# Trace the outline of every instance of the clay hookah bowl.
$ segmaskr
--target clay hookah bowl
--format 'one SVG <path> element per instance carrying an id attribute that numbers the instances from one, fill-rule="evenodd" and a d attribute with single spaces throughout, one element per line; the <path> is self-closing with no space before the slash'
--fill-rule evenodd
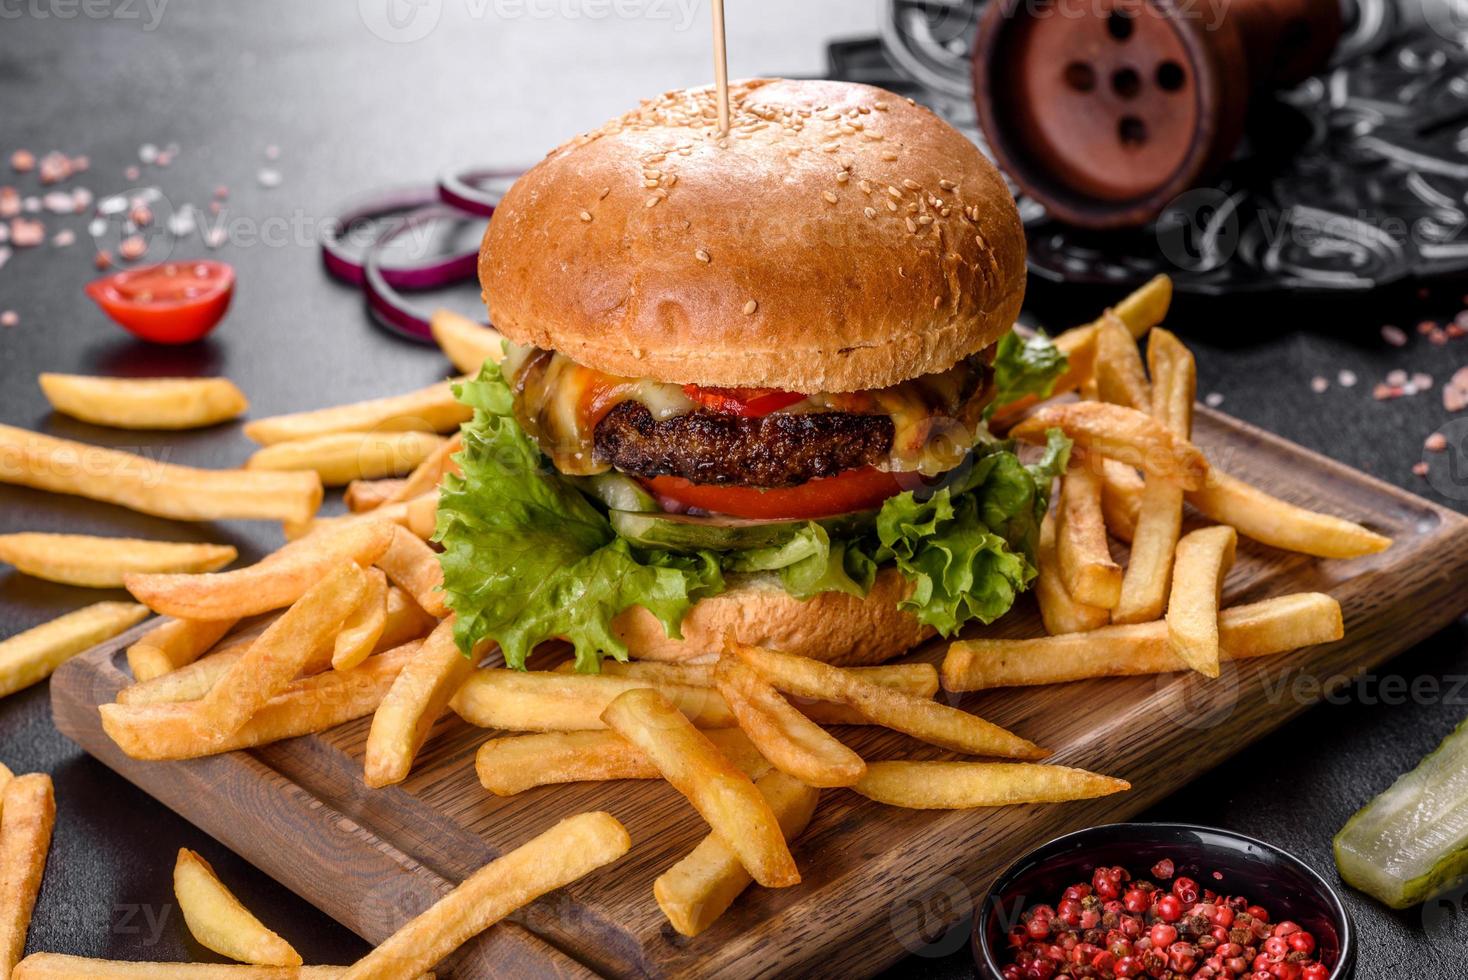
<path id="1" fill-rule="evenodd" d="M 1250 105 L 1260 93 L 1297 84 L 1325 67 L 1345 27 L 1341 0 L 993 0 L 980 23 L 974 49 L 974 91 L 980 124 L 998 161 L 1026 193 L 1043 204 L 1054 217 L 1077 226 L 1100 229 L 1143 226 L 1178 196 L 1214 175 L 1234 153 L 1242 137 Z"/>

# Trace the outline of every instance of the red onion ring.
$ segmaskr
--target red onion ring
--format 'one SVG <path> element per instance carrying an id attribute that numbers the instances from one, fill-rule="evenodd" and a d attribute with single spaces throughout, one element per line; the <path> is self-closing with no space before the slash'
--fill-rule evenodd
<path id="1" fill-rule="evenodd" d="M 340 216 L 327 222 L 321 236 L 323 263 L 331 276 L 359 288 L 365 284 L 365 257 L 397 224 L 377 229 L 370 242 L 350 243 L 347 239 L 360 224 L 380 223 L 397 214 L 408 215 L 434 204 L 439 199 L 435 188 L 417 187 L 392 189 L 365 197 L 344 208 Z M 381 267 L 381 274 L 388 283 L 399 288 L 432 288 L 474 274 L 477 251 L 473 257 L 467 252 L 417 265 Z"/>
<path id="2" fill-rule="evenodd" d="M 484 217 L 491 217 L 510 184 L 524 171 L 507 169 L 477 169 L 441 177 L 438 183 L 438 194 L 441 201 L 466 212 Z"/>
<path id="3" fill-rule="evenodd" d="M 432 265 L 415 267 L 404 281 L 403 269 L 391 276 L 381 265 L 383 252 L 390 243 L 401 235 L 438 221 L 464 221 L 465 217 L 461 210 L 436 204 L 414 211 L 383 233 L 367 252 L 363 265 L 364 290 L 369 311 L 375 321 L 390 331 L 415 341 L 432 344 L 431 315 L 423 313 L 401 295 L 398 289 L 427 290 L 473 278 L 477 271 L 478 251 L 450 257 Z"/>

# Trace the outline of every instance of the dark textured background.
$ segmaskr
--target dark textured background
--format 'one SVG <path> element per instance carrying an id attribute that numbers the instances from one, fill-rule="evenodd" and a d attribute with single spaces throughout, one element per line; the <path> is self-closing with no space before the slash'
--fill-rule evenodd
<path id="1" fill-rule="evenodd" d="M 438 28 L 414 43 L 389 43 L 366 28 L 362 16 L 380 17 L 384 0 L 349 3 L 167 3 L 153 30 L 146 5 L 104 4 L 93 18 L 59 0 L 0 3 L 0 155 L 19 147 L 90 154 L 93 169 L 75 181 L 100 193 L 156 183 L 173 204 L 205 204 L 218 184 L 227 184 L 234 240 L 217 254 L 237 266 L 240 282 L 234 308 L 216 336 L 198 347 L 165 351 L 132 342 L 91 307 L 79 288 L 91 275 L 84 218 L 45 216 L 49 229 L 73 228 L 81 241 L 70 249 L 41 248 L 17 255 L 0 273 L 0 309 L 15 308 L 22 323 L 0 333 L 0 421 L 207 466 L 238 465 L 251 448 L 234 426 L 173 437 L 106 431 L 50 415 L 33 380 L 41 369 L 128 375 L 223 373 L 240 382 L 260 415 L 406 390 L 444 375 L 447 366 L 435 353 L 391 338 L 366 324 L 357 295 L 325 279 L 310 240 L 342 198 L 385 185 L 419 182 L 458 166 L 520 163 L 650 93 L 706 80 L 705 15 L 680 32 L 678 4 L 649 6 L 642 18 L 502 17 L 493 5 L 447 1 Z M 1447 421 L 1438 391 L 1382 405 L 1369 388 L 1394 367 L 1430 372 L 1440 384 L 1468 359 L 1468 340 L 1433 348 L 1411 330 L 1422 317 L 1449 318 L 1463 306 L 1464 285 L 1441 284 L 1427 295 L 1414 288 L 1326 305 L 1307 298 L 1181 305 L 1170 321 L 1199 354 L 1200 393 L 1220 392 L 1224 409 L 1389 481 L 1463 509 L 1468 475 L 1453 484 L 1445 457 L 1435 457 L 1433 485 L 1410 474 L 1426 435 Z M 141 959 L 211 958 L 191 941 L 171 901 L 170 871 L 177 846 L 198 848 L 247 903 L 314 962 L 343 962 L 361 953 L 360 942 L 76 749 L 51 728 L 45 684 L 0 702 L 0 758 L 18 771 L 47 770 L 56 780 L 61 818 L 28 949 Z M 1438 743 L 1468 712 L 1462 691 L 1420 703 L 1393 703 L 1374 678 L 1352 687 L 1341 703 L 1320 706 L 1147 814 L 1235 828 L 1287 847 L 1334 880 L 1328 840 L 1350 814 Z M 807 0 L 796 7 L 767 0 L 730 9 L 733 74 L 821 71 L 824 39 L 872 30 L 874 3 Z M 1350 892 L 1346 896 L 1362 934 L 1361 977 L 1466 977 L 1463 914 L 1390 913 Z M 16 488 L 0 488 L 0 531 L 51 530 L 235 541 L 251 559 L 276 541 L 273 527 L 182 525 Z M 98 597 L 94 595 L 0 572 L 0 635 L 8 635 Z M 1468 674 L 1468 624 L 1461 623 L 1392 663 L 1391 674 L 1451 678 Z M 1111 294 L 1036 287 L 1030 318 L 1056 329 L 1090 316 Z M 967 954 L 944 940 L 898 968 L 901 975 L 968 976 Z M 139 182 L 123 176 L 143 142 L 182 150 L 170 169 L 146 168 Z M 1309 379 L 1346 368 L 1359 374 L 1359 386 L 1314 394 Z M 1401 351 L 1382 344 L 1378 328 L 1387 321 L 1407 326 L 1413 342 Z M 257 187 L 255 174 L 269 164 L 285 176 L 276 189 Z M 286 235 L 267 244 L 245 240 L 256 227 Z M 196 237 L 176 247 L 180 257 L 207 253 Z M 266 164 L 264 148 L 279 145 L 280 160 Z M 34 176 L 12 182 L 34 194 Z M 13 180 L 0 158 L 0 185 Z"/>

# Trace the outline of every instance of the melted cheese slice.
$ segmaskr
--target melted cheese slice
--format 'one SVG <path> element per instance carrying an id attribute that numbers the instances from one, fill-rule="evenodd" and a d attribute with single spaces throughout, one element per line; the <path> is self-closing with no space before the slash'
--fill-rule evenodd
<path id="1" fill-rule="evenodd" d="M 700 408 L 679 385 L 603 374 L 555 352 L 511 345 L 502 368 L 516 396 L 515 411 L 517 419 L 561 472 L 571 475 L 595 475 L 611 468 L 594 457 L 594 434 L 597 424 L 622 401 L 638 401 L 660 422 Z M 894 425 L 894 439 L 885 469 L 935 476 L 957 466 L 983 433 L 982 409 L 992 376 L 988 365 L 977 355 L 944 372 L 915 379 L 885 389 L 850 393 L 816 393 L 776 414 L 835 412 L 890 416 Z"/>

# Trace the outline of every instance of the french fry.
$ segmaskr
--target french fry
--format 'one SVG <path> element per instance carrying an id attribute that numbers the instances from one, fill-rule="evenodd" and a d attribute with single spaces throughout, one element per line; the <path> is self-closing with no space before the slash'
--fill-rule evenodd
<path id="1" fill-rule="evenodd" d="M 656 901 L 675 930 L 684 936 L 694 937 L 709 927 L 753 880 L 735 853 L 717 833 L 710 833 L 696 848 L 655 880 L 653 890 Z M 773 771 L 757 780 L 755 785 L 769 805 L 787 842 L 797 839 L 809 823 L 819 799 L 819 791 L 779 771 Z"/>
<path id="2" fill-rule="evenodd" d="M 373 510 L 361 513 L 351 513 L 313 518 L 304 522 L 282 522 L 282 530 L 286 541 L 292 544 L 305 538 L 336 531 L 352 526 L 376 522 L 407 526 L 409 522 L 408 504 L 404 502 L 384 503 Z"/>
<path id="3" fill-rule="evenodd" d="M 351 432 L 423 431 L 450 432 L 472 417 L 471 409 L 455 399 L 451 389 L 459 379 L 441 382 L 406 394 L 316 410 L 259 419 L 245 424 L 245 436 L 262 445 L 313 438 L 336 433 Z"/>
<path id="4" fill-rule="evenodd" d="M 1253 486 L 1215 468 L 1206 487 L 1186 494 L 1188 502 L 1209 519 L 1235 527 L 1240 534 L 1273 547 L 1323 558 L 1348 559 L 1378 553 L 1390 547 L 1393 540 L 1345 519 L 1308 510 L 1275 498 Z"/>
<path id="5" fill-rule="evenodd" d="M 1113 611 L 1113 623 L 1150 622 L 1162 615 L 1166 603 L 1182 521 L 1183 491 L 1174 483 L 1151 476 L 1145 482 L 1131 536 L 1132 548 L 1120 599 Z M 1148 358 L 1153 380 L 1149 413 L 1178 439 L 1190 439 L 1196 388 L 1196 370 L 1193 356 L 1172 332 L 1159 328 L 1149 335 Z"/>
<path id="6" fill-rule="evenodd" d="M 1038 760 L 1049 754 L 1046 750 L 978 717 L 958 709 L 869 682 L 862 676 L 807 658 L 737 644 L 734 649 L 737 656 L 779 690 L 806 697 L 840 701 L 849 704 L 873 722 L 930 743 L 968 754 Z"/>
<path id="7" fill-rule="evenodd" d="M 223 378 L 118 379 L 42 372 L 38 379 L 41 389 L 55 411 L 93 424 L 127 429 L 178 430 L 206 427 L 237 417 L 248 409 L 248 400 L 234 383 Z"/>
<path id="8" fill-rule="evenodd" d="M 1141 411 L 1150 411 L 1152 398 L 1151 389 L 1135 339 L 1123 321 L 1113 312 L 1107 311 L 1098 323 L 1096 335 L 1096 360 L 1094 370 L 1099 400 Z"/>
<path id="9" fill-rule="evenodd" d="M 498 331 L 443 308 L 434 311 L 429 322 L 433 338 L 456 369 L 469 376 L 476 376 L 487 359 L 499 364 L 504 355 L 504 338 Z"/>
<path id="10" fill-rule="evenodd" d="M 1176 565 L 1166 617 L 1170 649 L 1184 662 L 1207 677 L 1219 677 L 1219 634 L 1218 613 L 1224 579 L 1235 558 L 1237 532 L 1231 527 L 1220 525 L 1191 532 L 1177 544 Z"/>
<path id="11" fill-rule="evenodd" d="M 49 776 L 42 774 L 28 774 L 12 778 L 5 787 L 0 808 L 0 976 L 11 976 L 11 971 L 23 956 L 30 920 L 41 883 L 52 835 L 56 814 L 53 786 Z"/>
<path id="12" fill-rule="evenodd" d="M 752 878 L 766 887 L 786 887 L 798 884 L 801 879 L 777 820 L 768 803 L 747 776 L 736 768 L 667 698 L 652 688 L 633 689 L 617 697 L 602 715 L 607 726 L 638 747 L 680 793 L 685 796 L 718 836 L 735 852 Z"/>
<path id="13" fill-rule="evenodd" d="M 23 959 L 11 976 L 11 980 L 340 980 L 349 968 L 340 966 L 308 966 L 289 968 L 231 964 L 163 963 L 136 961 L 111 961 L 50 953 L 35 953 Z M 434 980 L 433 974 L 425 974 L 418 980 Z"/>
<path id="14" fill-rule="evenodd" d="M 1076 402 L 1043 406 L 1010 431 L 1010 437 L 1044 445 L 1049 428 L 1059 428 L 1081 449 L 1136 466 L 1150 475 L 1179 484 L 1185 489 L 1194 490 L 1204 486 L 1209 472 L 1207 460 L 1199 449 L 1187 440 L 1174 437 L 1166 427 L 1142 412 L 1101 402 Z"/>
<path id="15" fill-rule="evenodd" d="M 123 632 L 148 616 L 146 607 L 127 602 L 101 602 L 70 613 L 13 636 L 0 642 L 0 698 L 9 695 L 49 677 L 64 661 Z"/>
<path id="16" fill-rule="evenodd" d="M 384 573 L 375 567 L 367 570 L 367 589 L 361 602 L 343 624 L 333 643 L 332 663 L 333 669 L 346 670 L 356 666 L 375 649 L 388 621 L 389 587 Z"/>
<path id="17" fill-rule="evenodd" d="M 572 816 L 478 870 L 442 899 L 409 922 L 347 971 L 342 980 L 397 980 L 420 973 L 515 910 L 622 857 L 632 845 L 625 828 L 610 813 L 594 812 Z"/>
<path id="18" fill-rule="evenodd" d="M 1001 687 L 1042 685 L 1099 677 L 1128 676 L 1183 671 L 1191 669 L 1170 648 L 1166 621 L 1139 624 L 1113 625 L 1089 633 L 1020 640 L 989 639 L 954 642 L 942 665 L 943 687 L 950 691 L 970 691 Z M 1341 639 L 1344 633 L 1340 607 L 1332 597 L 1319 593 L 1298 593 L 1224 610 L 1219 616 L 1220 660 L 1240 660 L 1274 655 Z"/>
<path id="19" fill-rule="evenodd" d="M 402 499 L 400 494 L 407 482 L 407 478 L 385 478 L 370 480 L 354 480 L 348 485 L 344 495 L 344 502 L 350 512 L 354 514 L 367 513 L 387 503 L 397 502 Z"/>
<path id="20" fill-rule="evenodd" d="M 442 590 L 443 572 L 436 553 L 422 540 L 405 528 L 395 526 L 390 547 L 376 559 L 375 565 L 384 571 L 389 579 L 409 594 L 429 614 L 442 618 L 451 613 Z"/>
<path id="21" fill-rule="evenodd" d="M 665 684 L 709 688 L 714 686 L 715 663 L 670 663 L 647 661 L 621 662 L 609 659 L 602 662 L 600 668 L 603 675 L 646 679 L 655 687 Z M 851 672 L 883 686 L 899 689 L 919 697 L 930 698 L 938 691 L 939 683 L 936 668 L 925 662 L 844 668 Z M 872 725 L 871 721 L 848 705 L 832 702 L 787 696 L 786 701 L 814 722 L 827 725 Z M 566 661 L 555 668 L 556 673 L 574 673 L 574 661 Z"/>
<path id="22" fill-rule="evenodd" d="M 1150 408 L 1145 405 L 1137 407 L 1147 410 L 1177 438 L 1191 439 L 1196 392 L 1196 365 L 1193 355 L 1172 332 L 1158 328 L 1150 334 L 1148 342 L 1148 363 L 1153 382 Z"/>
<path id="23" fill-rule="evenodd" d="M 93 588 L 121 588 L 126 573 L 211 572 L 229 564 L 237 555 L 236 548 L 226 545 L 180 543 L 124 538 L 26 532 L 0 536 L 0 562 L 6 562 L 27 575 L 53 582 Z"/>
<path id="24" fill-rule="evenodd" d="M 414 758 L 453 696 L 474 671 L 476 661 L 459 652 L 453 634 L 454 618 L 444 620 L 423 643 L 418 652 L 397 678 L 375 713 L 365 748 L 364 783 L 375 788 L 402 782 L 407 776 Z"/>
<path id="25" fill-rule="evenodd" d="M 285 689 L 310 661 L 328 648 L 347 617 L 360 604 L 367 591 L 367 578 L 360 566 L 348 560 L 336 566 L 302 596 L 252 644 L 245 654 L 218 679 L 198 705 L 199 722 L 222 738 L 236 731 L 273 697 Z"/>
<path id="26" fill-rule="evenodd" d="M 407 477 L 396 499 L 406 501 L 432 494 L 436 503 L 436 495 L 438 487 L 446 473 L 460 473 L 460 468 L 452 457 L 462 450 L 462 433 L 456 432 L 446 440 Z"/>
<path id="27" fill-rule="evenodd" d="M 126 654 L 132 675 L 139 682 L 151 680 L 191 664 L 223 638 L 238 621 L 234 619 L 202 620 L 186 620 L 170 619 L 154 627 L 129 647 Z"/>
<path id="28" fill-rule="evenodd" d="M 627 691 L 653 686 L 665 695 L 700 728 L 728 728 L 737 725 L 726 702 L 716 691 L 701 687 L 651 682 L 642 678 L 584 674 L 567 674 L 553 671 L 524 672 L 503 668 L 485 668 L 475 671 L 450 702 L 450 707 L 464 720 L 479 727 L 512 731 L 543 732 L 600 730 L 606 728 L 601 716 L 613 700 Z"/>
<path id="29" fill-rule="evenodd" d="M 0 806 L 3 806 L 3 796 L 6 787 L 14 777 L 13 772 L 6 766 L 0 762 Z"/>
<path id="30" fill-rule="evenodd" d="M 251 455 L 246 464 L 248 470 L 293 471 L 314 471 L 326 487 L 343 486 L 355 481 L 397 476 L 409 473 L 444 443 L 443 438 L 433 433 L 414 431 L 334 433 L 265 446 Z"/>
<path id="31" fill-rule="evenodd" d="M 259 519 L 304 522 L 314 517 L 324 494 L 319 478 L 310 473 L 255 472 L 243 470 L 208 470 L 171 464 L 129 453 L 47 436 L 0 424 L 0 481 L 119 505 L 143 513 L 179 520 Z"/>
<path id="32" fill-rule="evenodd" d="M 435 533 L 437 515 L 438 495 L 437 490 L 414 497 L 401 505 L 392 505 L 405 507 L 405 518 L 401 524 L 422 541 L 428 541 Z"/>
<path id="33" fill-rule="evenodd" d="M 254 747 L 323 730 L 373 713 L 396 677 L 418 647 L 418 640 L 368 659 L 352 671 L 328 671 L 294 681 L 259 710 L 242 727 L 220 740 L 200 727 L 196 702 L 117 704 L 105 704 L 99 707 L 104 731 L 130 758 L 157 761 L 195 758 Z"/>
<path id="34" fill-rule="evenodd" d="M 203 698 L 223 674 L 239 660 L 269 624 L 265 623 L 257 629 L 243 632 L 226 640 L 220 647 L 190 664 L 151 680 L 131 685 L 118 692 L 117 701 L 122 704 L 144 704 L 195 701 Z M 400 590 L 390 588 L 388 598 L 387 622 L 371 653 L 377 654 L 425 637 L 438 622 L 427 615 Z M 326 665 L 313 662 L 307 664 L 307 670 L 314 673 L 313 668 L 325 669 Z"/>
<path id="35" fill-rule="evenodd" d="M 181 912 L 192 936 L 204 947 L 229 958 L 243 963 L 268 966 L 300 967 L 302 958 L 285 940 L 262 924 L 219 879 L 210 864 L 201 856 L 185 847 L 178 851 L 173 877 L 174 891 Z"/>
<path id="36" fill-rule="evenodd" d="M 1120 599 L 1124 572 L 1110 554 L 1101 507 L 1101 481 L 1092 459 L 1077 459 L 1062 477 L 1056 520 L 1056 557 L 1065 589 L 1076 601 L 1109 611 Z"/>
<path id="37" fill-rule="evenodd" d="M 213 619 L 240 618 L 292 605 L 330 570 L 348 560 L 369 567 L 382 556 L 393 542 L 395 524 L 370 520 L 297 540 L 255 565 L 229 572 L 195 575 L 128 575 L 125 582 L 130 593 L 156 612 L 182 619 Z"/>
<path id="38" fill-rule="evenodd" d="M 476 752 L 476 771 L 482 786 L 498 796 L 509 796 L 543 785 L 623 779 L 659 779 L 663 776 L 642 751 L 618 734 L 604 731 L 583 731 L 531 734 L 490 739 Z M 752 778 L 759 778 L 772 768 L 740 728 L 707 730 L 706 736 L 729 761 Z"/>
<path id="39" fill-rule="evenodd" d="M 848 786 L 860 779 L 867 767 L 861 757 L 793 707 L 771 686 L 749 668 L 732 657 L 720 660 L 716 673 L 716 685 L 743 730 L 765 758 L 778 769 L 811 787 Z"/>
<path id="40" fill-rule="evenodd" d="M 1129 790 L 1129 782 L 1073 768 L 1055 765 L 950 761 L 887 761 L 870 763 L 865 777 L 851 787 L 857 793 L 884 804 L 914 809 L 961 809 L 1029 803 L 1062 802 L 1089 799 Z"/>
<path id="41" fill-rule="evenodd" d="M 1108 530 L 1112 536 L 1122 541 L 1131 542 L 1134 538 L 1140 511 L 1145 481 L 1134 468 L 1118 461 L 1102 457 L 1101 477 L 1103 482 L 1102 499 L 1103 516 Z"/>
<path id="42" fill-rule="evenodd" d="M 1105 625 L 1111 620 L 1108 610 L 1079 602 L 1070 595 L 1063 580 L 1056 551 L 1056 532 L 1054 516 L 1048 513 L 1042 522 L 1037 551 L 1038 574 L 1035 590 L 1046 632 L 1053 635 L 1091 631 Z"/>

